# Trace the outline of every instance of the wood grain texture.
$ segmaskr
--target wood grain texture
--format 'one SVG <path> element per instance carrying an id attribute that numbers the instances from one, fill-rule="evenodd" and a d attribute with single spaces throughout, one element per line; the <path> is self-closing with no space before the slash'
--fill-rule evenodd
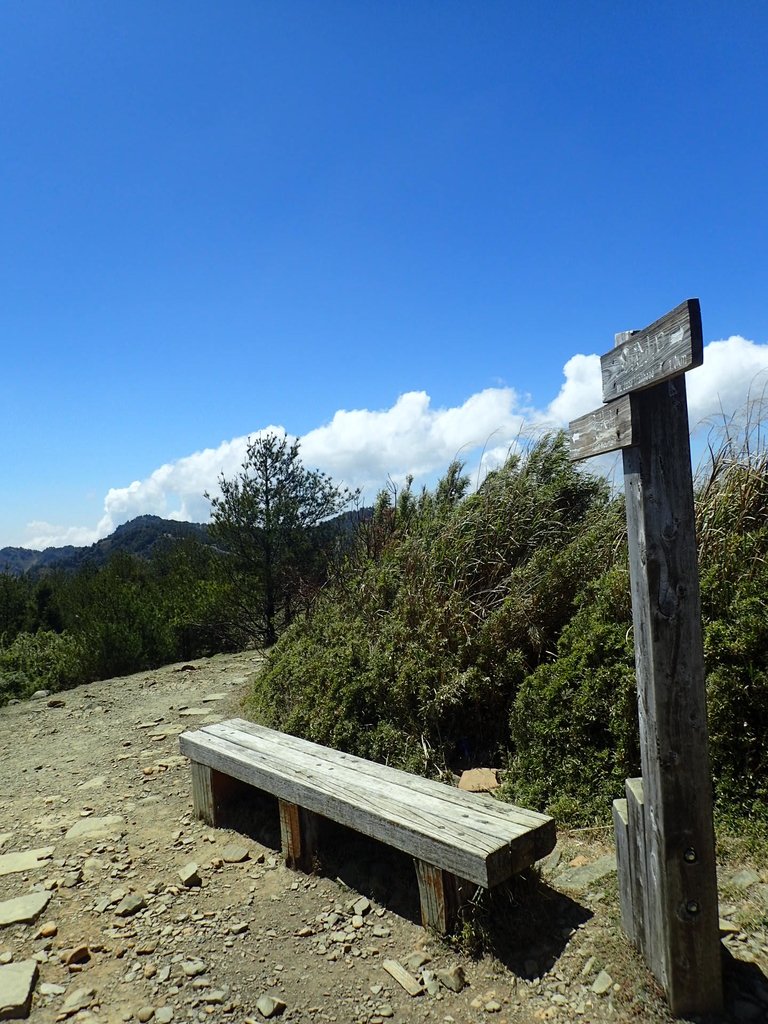
<path id="1" fill-rule="evenodd" d="M 300 808 L 295 804 L 280 800 L 278 800 L 282 853 L 287 867 L 299 869 L 304 867 L 305 861 L 305 856 L 300 817 Z"/>
<path id="2" fill-rule="evenodd" d="M 576 461 L 622 449 L 631 445 L 637 443 L 637 425 L 633 418 L 631 395 L 623 396 L 569 423 L 570 441 L 570 460 Z"/>
<path id="3" fill-rule="evenodd" d="M 643 330 L 629 333 L 629 338 L 601 357 L 601 366 L 604 403 L 627 394 L 645 389 L 677 376 L 701 364 L 703 360 L 703 340 L 700 309 L 698 299 L 689 299 Z"/>
<path id="4" fill-rule="evenodd" d="M 633 944 L 637 946 L 635 921 L 632 894 L 632 874 L 629 847 L 627 804 L 626 799 L 618 799 L 613 801 L 612 810 L 616 850 L 619 897 L 622 926 L 625 933 Z"/>
<path id="5" fill-rule="evenodd" d="M 659 963 L 648 963 L 666 990 L 673 1014 L 716 1013 L 723 1004 L 712 810 L 712 787 L 708 745 L 699 587 L 685 383 L 683 375 L 634 395 L 643 429 L 639 444 L 623 451 L 643 777 L 648 890 L 653 908 L 645 928 L 646 944 L 659 952 Z"/>
<path id="6" fill-rule="evenodd" d="M 631 889 L 634 929 L 634 943 L 639 951 L 643 953 L 654 976 L 660 978 L 663 973 L 663 959 L 658 947 L 658 929 L 650 923 L 654 913 L 658 913 L 659 904 L 650 899 L 652 891 L 649 887 L 649 874 L 645 822 L 645 805 L 642 778 L 626 779 L 625 787 L 627 810 Z"/>
<path id="7" fill-rule="evenodd" d="M 197 763 L 203 763 L 289 802 L 330 818 L 479 885 L 490 887 L 510 877 L 522 859 L 532 864 L 537 850 L 554 844 L 554 823 L 544 815 L 536 815 L 526 824 L 527 811 L 480 799 L 439 783 L 424 787 L 425 780 L 357 758 L 351 763 L 348 755 L 337 756 L 338 752 L 247 723 L 249 730 L 239 729 L 240 719 L 180 736 L 181 751 Z"/>
<path id="8" fill-rule="evenodd" d="M 418 860 L 414 861 L 419 889 L 420 907 L 422 923 L 425 928 L 430 928 L 441 934 L 445 934 L 450 930 L 452 923 L 449 902 L 449 893 L 444 882 L 444 873 L 442 869 Z"/>
<path id="9" fill-rule="evenodd" d="M 193 761 L 191 767 L 193 806 L 195 817 L 204 821 L 210 826 L 215 827 L 217 823 L 216 818 L 211 769 L 207 766 Z"/>
<path id="10" fill-rule="evenodd" d="M 456 807 L 459 817 L 468 811 L 473 815 L 482 809 L 483 815 L 497 821 L 502 828 L 517 827 L 520 833 L 532 835 L 536 841 L 536 859 L 543 857 L 554 848 L 555 838 L 554 821 L 550 816 L 516 806 L 496 799 L 488 794 L 470 793 L 442 783 L 409 773 L 264 727 L 242 719 L 235 719 L 205 728 L 207 732 L 232 737 L 237 733 L 241 733 L 240 742 L 246 742 L 245 737 L 250 736 L 258 740 L 258 746 L 287 755 L 288 749 L 316 756 L 319 764 L 328 760 L 333 766 L 351 769 L 359 776 L 402 786 L 411 801 L 418 802 L 418 795 L 437 798 L 442 802 L 448 801 Z"/>

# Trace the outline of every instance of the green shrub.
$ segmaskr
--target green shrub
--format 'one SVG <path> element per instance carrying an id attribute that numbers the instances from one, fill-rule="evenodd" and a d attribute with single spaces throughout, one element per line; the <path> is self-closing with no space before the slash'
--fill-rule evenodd
<path id="1" fill-rule="evenodd" d="M 83 645 L 78 638 L 70 634 L 42 630 L 35 633 L 19 633 L 8 647 L 0 648 L 0 704 L 4 704 L 12 697 L 22 698 L 28 696 L 37 689 L 56 691 L 69 688 L 83 681 L 85 654 Z"/>

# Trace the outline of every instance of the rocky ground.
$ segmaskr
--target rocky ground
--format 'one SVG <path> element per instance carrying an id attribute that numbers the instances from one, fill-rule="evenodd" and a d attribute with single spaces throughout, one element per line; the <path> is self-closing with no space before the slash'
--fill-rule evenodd
<path id="1" fill-rule="evenodd" d="M 267 799 L 244 812 L 240 831 L 214 830 L 193 818 L 188 767 L 176 744 L 180 731 L 236 714 L 259 655 L 243 652 L 94 684 L 0 710 L 0 1019 L 31 993 L 31 1021 L 245 1023 L 271 1018 L 316 1024 L 520 1022 L 555 1021 L 671 1021 L 659 992 L 619 928 L 614 857 L 608 831 L 566 832 L 540 872 L 483 901 L 458 941 L 448 944 L 420 928 L 415 874 L 407 860 L 363 838 L 331 828 L 324 838 L 323 876 L 307 876 L 287 871 L 279 860 L 277 810 Z M 768 874 L 742 862 L 720 866 L 728 1021 L 768 1021 Z"/>

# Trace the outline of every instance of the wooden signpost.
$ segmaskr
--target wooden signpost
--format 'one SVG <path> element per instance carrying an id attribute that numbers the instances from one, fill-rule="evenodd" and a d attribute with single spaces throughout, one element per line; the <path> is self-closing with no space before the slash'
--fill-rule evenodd
<path id="1" fill-rule="evenodd" d="M 701 619 L 685 373 L 704 359 L 699 301 L 691 298 L 645 329 L 616 335 L 616 347 L 601 358 L 604 406 L 571 424 L 571 457 L 576 460 L 620 449 L 623 455 L 639 712 L 642 779 L 626 780 L 626 799 L 614 802 L 622 925 L 666 993 L 672 1012 L 679 1016 L 719 1012 L 722 1005 L 722 976 Z"/>

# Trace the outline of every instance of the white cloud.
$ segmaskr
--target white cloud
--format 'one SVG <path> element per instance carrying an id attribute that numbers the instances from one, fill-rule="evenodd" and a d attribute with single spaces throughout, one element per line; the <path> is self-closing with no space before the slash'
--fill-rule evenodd
<path id="1" fill-rule="evenodd" d="M 555 423 L 562 426 L 600 406 L 602 402 L 602 388 L 599 356 L 578 354 L 568 360 L 563 369 L 565 380 L 558 395 L 548 406 L 547 413 Z"/>
<path id="2" fill-rule="evenodd" d="M 602 404 L 599 356 L 579 354 L 565 363 L 560 391 L 545 409 L 537 410 L 526 405 L 512 387 L 491 387 L 467 398 L 460 406 L 436 409 L 425 391 L 403 393 L 390 408 L 381 410 L 339 410 L 328 423 L 309 432 L 301 438 L 302 459 L 308 467 L 318 468 L 351 487 L 361 487 L 368 502 L 389 479 L 400 485 L 412 473 L 418 482 L 433 480 L 456 456 L 466 463 L 474 481 L 502 462 L 521 439 L 547 427 L 560 426 Z M 216 493 L 218 476 L 234 477 L 244 459 L 248 436 L 243 435 L 158 467 L 145 478 L 110 490 L 105 497 L 103 517 L 95 527 L 63 527 L 38 522 L 29 524 L 24 547 L 39 547 L 90 543 L 112 532 L 119 524 L 144 513 L 179 520 L 206 521 L 210 507 L 203 493 Z M 768 345 L 759 345 L 738 335 L 706 345 L 704 365 L 687 376 L 691 423 L 695 425 L 721 414 L 731 415 L 768 386 Z M 271 426 L 252 433 L 252 437 L 284 428 Z"/>
<path id="3" fill-rule="evenodd" d="M 722 415 L 731 416 L 742 411 L 749 400 L 761 400 L 768 386 L 768 345 L 760 345 L 735 334 L 724 340 L 713 341 L 705 347 L 703 365 L 688 374 L 686 382 L 691 426 L 695 427 Z"/>

